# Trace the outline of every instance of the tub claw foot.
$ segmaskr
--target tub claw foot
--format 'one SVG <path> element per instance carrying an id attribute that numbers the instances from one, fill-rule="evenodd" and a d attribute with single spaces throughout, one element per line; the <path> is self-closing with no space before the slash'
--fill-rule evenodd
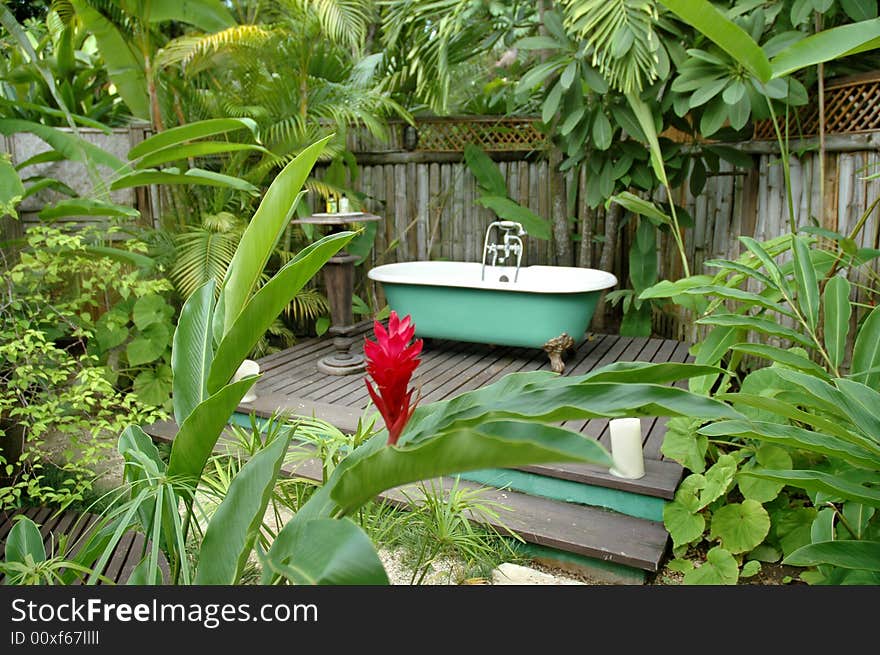
<path id="1" fill-rule="evenodd" d="M 563 373 L 565 366 L 563 359 L 563 354 L 575 344 L 574 339 L 566 333 L 563 333 L 559 336 L 551 339 L 546 342 L 543 348 L 550 358 L 551 370 L 557 373 Z"/>

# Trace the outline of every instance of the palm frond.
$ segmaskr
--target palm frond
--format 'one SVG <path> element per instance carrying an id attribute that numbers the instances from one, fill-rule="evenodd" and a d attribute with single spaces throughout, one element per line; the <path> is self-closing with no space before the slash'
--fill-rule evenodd
<path id="1" fill-rule="evenodd" d="M 272 31 L 256 25 L 237 25 L 212 34 L 202 35 L 187 35 L 174 39 L 168 43 L 157 53 L 156 60 L 157 66 L 166 67 L 174 65 L 181 65 L 185 72 L 194 73 L 200 69 L 188 70 L 196 59 L 209 59 L 214 54 L 236 50 L 245 50 L 259 48 L 268 42 L 274 36 Z"/>
<path id="2" fill-rule="evenodd" d="M 372 10 L 372 0 L 288 0 L 288 4 L 295 4 L 316 18 L 323 34 L 336 43 L 352 49 L 358 49 L 365 39 Z"/>
<path id="3" fill-rule="evenodd" d="M 177 257 L 169 275 L 179 292 L 186 298 L 196 291 L 200 286 L 213 278 L 216 282 L 215 292 L 219 292 L 220 286 L 238 245 L 243 227 L 242 222 L 230 214 L 223 212 L 213 216 L 206 216 L 203 220 L 203 225 L 191 227 L 175 237 L 176 253 Z"/>
<path id="4" fill-rule="evenodd" d="M 658 15 L 655 0 L 563 0 L 566 28 L 588 42 L 592 55 L 592 65 L 598 68 L 613 87 L 624 93 L 637 92 L 656 79 L 657 49 L 662 46 L 654 27 Z"/>

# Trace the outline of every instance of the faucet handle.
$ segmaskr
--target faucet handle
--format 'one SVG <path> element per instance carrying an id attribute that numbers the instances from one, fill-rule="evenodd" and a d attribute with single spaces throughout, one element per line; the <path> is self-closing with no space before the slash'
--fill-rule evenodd
<path id="1" fill-rule="evenodd" d="M 498 221 L 497 225 L 502 229 L 511 231 L 515 230 L 517 235 L 520 236 L 526 235 L 527 233 L 525 229 L 521 223 L 514 221 L 506 220 Z"/>

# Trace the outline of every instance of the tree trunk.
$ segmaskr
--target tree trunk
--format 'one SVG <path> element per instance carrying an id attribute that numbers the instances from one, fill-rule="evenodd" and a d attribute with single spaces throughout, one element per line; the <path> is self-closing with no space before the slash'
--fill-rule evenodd
<path id="1" fill-rule="evenodd" d="M 614 202 L 605 212 L 605 239 L 600 260 L 599 270 L 613 273 L 615 256 L 617 249 L 617 242 L 618 226 L 622 211 L 622 207 Z M 595 330 L 600 332 L 606 329 L 607 324 L 604 306 L 605 291 L 602 291 L 598 305 L 599 311 L 597 311 L 593 322 Z"/>
<path id="2" fill-rule="evenodd" d="M 579 248 L 577 265 L 581 267 L 590 268 L 593 266 L 592 255 L 592 246 L 595 212 L 589 205 L 586 200 L 586 165 L 581 165 L 578 178 L 578 209 L 577 214 L 580 218 L 579 232 L 581 239 Z"/>
<path id="3" fill-rule="evenodd" d="M 566 201 L 563 176 L 558 169 L 562 159 L 562 152 L 555 148 L 551 152 L 548 168 L 548 173 L 550 178 L 549 189 L 551 196 L 551 219 L 555 250 L 555 255 L 556 264 L 560 266 L 572 266 L 571 233 L 566 211 Z"/>

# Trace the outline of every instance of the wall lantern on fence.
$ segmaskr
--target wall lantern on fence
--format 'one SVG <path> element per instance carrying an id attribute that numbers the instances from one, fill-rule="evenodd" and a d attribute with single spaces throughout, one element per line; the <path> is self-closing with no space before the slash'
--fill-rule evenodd
<path id="1" fill-rule="evenodd" d="M 419 137 L 418 131 L 413 125 L 405 125 L 403 132 L 403 143 L 406 150 L 412 151 L 417 147 Z"/>

